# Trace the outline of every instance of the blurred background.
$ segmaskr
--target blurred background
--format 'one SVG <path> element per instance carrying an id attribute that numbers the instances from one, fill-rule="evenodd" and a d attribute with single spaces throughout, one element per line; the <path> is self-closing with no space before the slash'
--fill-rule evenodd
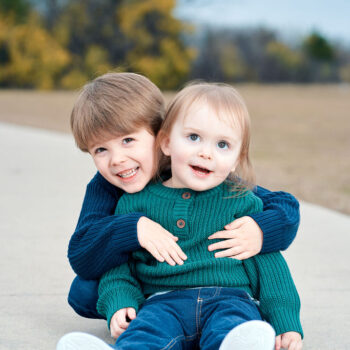
<path id="1" fill-rule="evenodd" d="M 350 2 L 338 0 L 328 1 L 296 1 L 218 0 L 41 0 L 0 0 L 0 121 L 65 132 L 69 132 L 69 115 L 79 88 L 87 81 L 109 71 L 130 71 L 144 74 L 163 90 L 167 100 L 188 80 L 200 79 L 233 83 L 244 96 L 251 114 L 253 127 L 252 158 L 257 174 L 257 183 L 272 190 L 282 190 L 290 192 L 300 198 L 350 215 L 350 28 L 349 24 Z"/>

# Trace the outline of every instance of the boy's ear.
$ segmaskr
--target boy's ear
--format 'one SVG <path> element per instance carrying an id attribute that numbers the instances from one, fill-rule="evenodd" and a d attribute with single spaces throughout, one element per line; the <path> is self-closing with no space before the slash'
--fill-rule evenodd
<path id="1" fill-rule="evenodd" d="M 168 135 L 162 134 L 160 140 L 160 146 L 161 150 L 165 156 L 170 156 L 170 152 L 169 145 L 170 140 Z"/>

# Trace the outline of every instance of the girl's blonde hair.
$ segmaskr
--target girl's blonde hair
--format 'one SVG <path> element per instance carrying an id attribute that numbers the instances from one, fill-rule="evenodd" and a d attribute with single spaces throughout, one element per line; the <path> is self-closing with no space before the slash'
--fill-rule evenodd
<path id="1" fill-rule="evenodd" d="M 227 182 L 232 186 L 233 190 L 241 193 L 255 186 L 255 175 L 251 164 L 249 155 L 250 139 L 251 132 L 250 127 L 250 117 L 245 103 L 238 91 L 228 84 L 220 83 L 214 83 L 192 82 L 180 91 L 176 95 L 167 108 L 163 122 L 157 138 L 157 147 L 159 147 L 163 140 L 170 135 L 173 126 L 176 120 L 181 116 L 185 116 L 191 107 L 195 104 L 207 104 L 215 113 L 218 118 L 227 122 L 235 128 L 239 128 L 242 135 L 242 142 L 239 157 L 238 164 L 234 172 L 229 175 Z M 170 158 L 164 156 L 164 158 L 160 163 L 160 171 L 163 171 L 169 164 Z"/>
<path id="2" fill-rule="evenodd" d="M 163 95 L 156 85 L 152 83 L 149 79 L 139 74 L 131 73 L 107 73 L 86 84 L 82 89 L 72 111 L 70 120 L 72 132 L 78 147 L 83 151 L 88 151 L 89 147 L 96 142 L 118 135 L 125 135 L 133 132 L 141 128 L 145 128 L 156 137 L 164 116 L 165 109 Z"/>

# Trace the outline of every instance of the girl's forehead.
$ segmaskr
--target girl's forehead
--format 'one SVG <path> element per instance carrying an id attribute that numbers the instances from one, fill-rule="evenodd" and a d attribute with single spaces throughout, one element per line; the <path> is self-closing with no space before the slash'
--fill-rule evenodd
<path id="1" fill-rule="evenodd" d="M 191 116 L 202 112 L 207 113 L 210 117 L 215 118 L 220 121 L 225 123 L 229 128 L 242 130 L 242 125 L 238 116 L 238 114 L 233 108 L 229 109 L 221 105 L 215 106 L 211 103 L 203 99 L 198 101 L 195 101 L 184 108 L 180 116 L 182 124 L 184 125 L 191 122 Z"/>

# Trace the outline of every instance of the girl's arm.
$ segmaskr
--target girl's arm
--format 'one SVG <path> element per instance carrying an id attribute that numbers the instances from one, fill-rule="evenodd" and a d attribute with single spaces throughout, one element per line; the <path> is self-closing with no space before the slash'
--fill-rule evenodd
<path id="1" fill-rule="evenodd" d="M 70 240 L 68 250 L 68 259 L 74 271 L 79 275 L 85 279 L 97 279 L 105 272 L 127 261 L 129 252 L 139 249 L 140 245 L 137 236 L 137 224 L 142 214 L 140 213 L 135 213 L 124 215 L 114 215 L 115 208 L 118 201 L 123 192 L 108 182 L 98 173 L 97 173 L 87 186 L 84 200 L 77 226 Z"/>
<path id="2" fill-rule="evenodd" d="M 272 192 L 262 187 L 258 186 L 254 192 L 263 202 L 263 211 L 259 213 L 249 215 L 259 226 L 263 233 L 263 243 L 261 253 L 267 253 L 287 249 L 294 239 L 298 229 L 300 220 L 299 203 L 291 194 L 280 191 L 276 192 Z"/>

